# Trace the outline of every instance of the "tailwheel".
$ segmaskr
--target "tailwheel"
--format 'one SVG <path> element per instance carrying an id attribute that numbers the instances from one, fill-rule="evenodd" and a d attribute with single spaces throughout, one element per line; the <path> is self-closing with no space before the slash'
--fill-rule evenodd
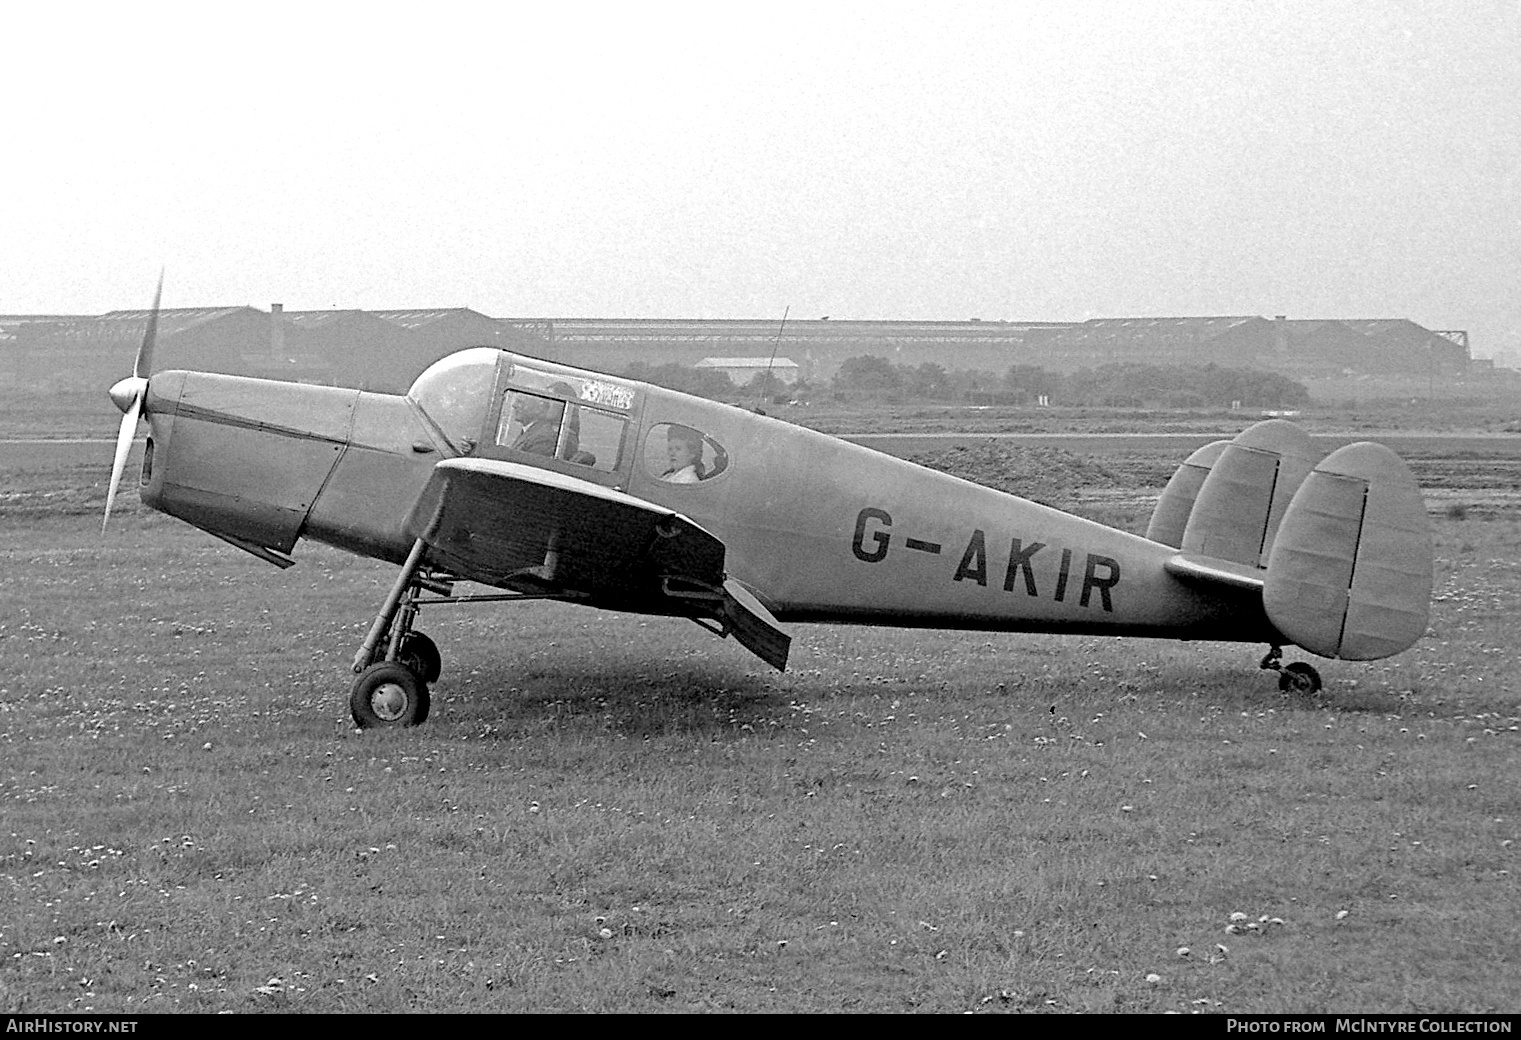
<path id="1" fill-rule="evenodd" d="M 1312 695 L 1319 692 L 1323 686 L 1321 678 L 1317 670 L 1309 664 L 1302 662 L 1296 662 L 1284 666 L 1280 672 L 1279 685 L 1281 691 L 1308 695 Z"/>
<path id="2" fill-rule="evenodd" d="M 427 719 L 430 705 L 430 694 L 426 682 L 407 665 L 397 662 L 380 662 L 368 666 L 356 678 L 351 689 L 350 702 L 351 713 L 357 726 L 363 728 L 405 727 L 419 725 Z"/>
<path id="3" fill-rule="evenodd" d="M 426 684 L 431 684 L 437 681 L 441 673 L 441 654 L 433 640 L 423 633 L 413 631 L 408 633 L 402 638 L 397 655 L 397 660 L 409 668 Z"/>

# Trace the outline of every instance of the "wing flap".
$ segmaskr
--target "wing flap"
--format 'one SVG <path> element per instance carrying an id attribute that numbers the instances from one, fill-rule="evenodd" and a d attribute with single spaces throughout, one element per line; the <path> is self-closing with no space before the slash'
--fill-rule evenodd
<path id="1" fill-rule="evenodd" d="M 774 667 L 784 670 L 791 639 L 754 594 L 725 575 L 725 547 L 720 540 L 682 515 L 627 494 L 566 475 L 502 460 L 450 459 L 439 462 L 405 525 L 409 535 L 427 544 L 429 561 L 470 580 L 524 592 L 545 593 L 610 609 L 714 619 L 750 651 Z"/>
<path id="2" fill-rule="evenodd" d="M 772 614 L 755 596 L 733 579 L 724 581 L 724 609 L 726 626 L 738 641 L 763 661 L 780 671 L 785 670 L 790 647 L 790 636 L 781 628 Z"/>
<path id="3" fill-rule="evenodd" d="M 505 587 L 555 588 L 599 599 L 662 598 L 661 581 L 672 578 L 715 586 L 723 581 L 724 547 L 718 539 L 680 515 L 624 493 L 572 477 L 516 463 L 481 459 L 450 459 L 439 462 L 407 521 L 407 533 L 429 544 L 430 559 L 475 581 Z"/>

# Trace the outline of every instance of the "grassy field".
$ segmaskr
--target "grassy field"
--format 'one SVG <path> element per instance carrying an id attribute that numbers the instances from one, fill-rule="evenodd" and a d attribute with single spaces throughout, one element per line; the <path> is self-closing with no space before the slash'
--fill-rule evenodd
<path id="1" fill-rule="evenodd" d="M 1514 508 L 1433 507 L 1439 569 L 1431 632 L 1409 653 L 1375 664 L 1319 662 L 1328 689 L 1314 700 L 1288 698 L 1256 664 L 1264 647 L 796 626 L 792 668 L 780 676 L 688 623 L 541 604 L 435 609 L 422 617 L 446 658 L 428 725 L 405 732 L 355 732 L 347 712 L 348 663 L 395 570 L 314 546 L 297 550 L 302 565 L 282 573 L 126 498 L 120 524 L 99 538 L 103 470 L 43 455 L 5 470 L 0 525 L 0 1011 L 1046 1011 L 1052 1012 L 1521 1011 L 1521 666 L 1521 523 Z M 1121 526 L 1144 525 L 1157 460 L 1107 457 L 1100 465 L 1048 452 L 1027 464 L 1051 480 L 1043 497 Z M 1011 471 L 1022 455 L 979 450 L 939 464 Z"/>

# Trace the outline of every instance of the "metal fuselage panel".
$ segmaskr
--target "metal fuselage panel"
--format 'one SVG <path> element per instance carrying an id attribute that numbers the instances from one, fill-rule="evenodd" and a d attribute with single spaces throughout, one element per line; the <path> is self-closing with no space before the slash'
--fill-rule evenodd
<path id="1" fill-rule="evenodd" d="M 1172 548 L 797 426 L 657 389 L 648 392 L 643 435 L 662 422 L 689 424 L 725 444 L 730 466 L 711 481 L 677 486 L 637 467 L 629 491 L 688 516 L 725 542 L 727 573 L 754 589 L 781 620 L 858 622 L 902 626 L 1121 634 L 1250 641 L 1269 640 L 1273 634 L 1256 593 L 1207 591 L 1185 584 L 1162 569 Z"/>
<path id="2" fill-rule="evenodd" d="M 355 403 L 350 441 L 314 504 L 301 535 L 345 550 L 399 564 L 403 562 L 414 540 L 404 530 L 407 518 L 439 460 L 449 454 L 443 440 L 436 438 L 410 402 L 400 396 L 360 393 Z"/>
<path id="3" fill-rule="evenodd" d="M 293 547 L 312 505 L 344 449 L 358 391 L 203 373 L 169 371 L 154 374 L 146 404 L 155 449 L 142 492 L 143 503 L 209 531 L 286 553 Z"/>
<path id="4" fill-rule="evenodd" d="M 623 463 L 602 482 L 684 515 L 724 542 L 727 574 L 754 591 L 779 619 L 1015 631 L 1079 632 L 1274 642 L 1258 591 L 1189 584 L 1164 570 L 1173 548 L 774 419 L 644 384 L 614 379 L 638 390 L 645 402 Z M 148 411 L 157 450 L 142 492 L 145 503 L 218 534 L 288 553 L 298 537 L 310 537 L 367 556 L 401 563 L 410 545 L 404 524 L 439 459 L 455 454 L 407 398 L 230 376 L 165 371 L 152 377 Z M 697 429 L 723 446 L 728 462 L 722 471 L 696 483 L 676 484 L 655 472 L 672 423 Z"/>
<path id="5" fill-rule="evenodd" d="M 345 389 L 204 373 L 168 371 L 153 375 L 147 410 L 155 449 L 142 489 L 143 503 L 213 533 L 289 554 L 299 537 L 311 537 L 357 553 L 400 562 L 410 544 L 401 526 L 439 456 L 437 441 L 404 398 Z"/>

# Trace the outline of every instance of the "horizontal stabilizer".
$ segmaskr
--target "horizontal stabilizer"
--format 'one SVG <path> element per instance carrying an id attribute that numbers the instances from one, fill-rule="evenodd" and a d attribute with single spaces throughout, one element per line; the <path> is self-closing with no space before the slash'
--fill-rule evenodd
<path id="1" fill-rule="evenodd" d="M 1309 436 L 1298 426 L 1283 420 L 1269 420 L 1250 426 L 1224 447 L 1200 486 L 1185 526 L 1180 546 L 1185 552 L 1252 566 L 1265 566 L 1282 517 L 1294 493 L 1316 462 Z"/>
<path id="2" fill-rule="evenodd" d="M 1260 592 L 1264 586 L 1266 571 L 1253 566 L 1181 553 L 1164 562 L 1164 569 L 1182 580 L 1203 585 L 1223 586 L 1253 592 Z"/>
<path id="3" fill-rule="evenodd" d="M 1400 458 L 1382 445 L 1364 442 L 1343 447 L 1323 460 L 1305 480 L 1285 512 L 1270 554 L 1263 603 L 1270 620 L 1284 635 L 1308 651 L 1329 658 L 1372 660 L 1397 654 L 1417 641 L 1427 628 L 1433 576 L 1431 539 L 1420 488 Z"/>
<path id="4" fill-rule="evenodd" d="M 1212 467 L 1228 444 L 1229 440 L 1218 440 L 1196 450 L 1176 470 L 1158 501 L 1145 535 L 1148 539 L 1176 548 L 1181 547 L 1185 529 L 1199 492 Z"/>

